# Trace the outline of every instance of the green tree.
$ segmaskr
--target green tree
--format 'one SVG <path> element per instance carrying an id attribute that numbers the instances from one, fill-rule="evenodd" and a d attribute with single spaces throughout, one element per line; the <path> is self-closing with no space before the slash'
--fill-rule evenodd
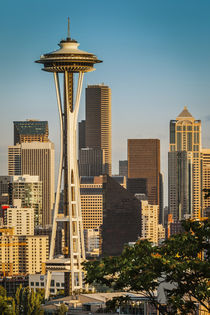
<path id="1" fill-rule="evenodd" d="M 24 288 L 21 286 L 17 289 L 15 298 L 16 312 L 17 315 L 32 315 L 30 314 L 36 315 L 43 314 L 43 312 L 41 309 L 41 304 L 43 300 L 43 296 L 42 292 L 35 292 L 28 287 Z"/>
<path id="2" fill-rule="evenodd" d="M 182 314 L 193 313 L 197 307 L 196 304 L 199 303 L 209 311 L 209 269 L 210 271 L 209 256 L 210 222 L 206 220 L 202 222 L 190 221 L 182 222 L 186 232 L 176 235 L 174 235 L 160 246 L 154 246 L 146 240 L 139 241 L 133 246 L 126 246 L 120 256 L 116 257 L 106 257 L 98 261 L 86 262 L 84 265 L 87 272 L 86 277 L 86 282 L 90 284 L 98 283 L 103 284 L 115 290 L 130 291 L 134 291 L 145 295 L 156 308 L 158 308 L 161 314 L 177 314 L 177 312 Z M 172 284 L 171 290 L 167 289 L 167 305 L 163 305 L 159 303 L 154 294 L 161 283 L 168 283 Z"/>
<path id="3" fill-rule="evenodd" d="M 68 310 L 67 306 L 65 304 L 61 304 L 58 310 L 57 314 L 60 315 L 65 315 Z"/>
<path id="4" fill-rule="evenodd" d="M 7 292 L 5 288 L 2 286 L 0 286 L 0 296 L 2 297 L 6 297 L 7 296 Z"/>

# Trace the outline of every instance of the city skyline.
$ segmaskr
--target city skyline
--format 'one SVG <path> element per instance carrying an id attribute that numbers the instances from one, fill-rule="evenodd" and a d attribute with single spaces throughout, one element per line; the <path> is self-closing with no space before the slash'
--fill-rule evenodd
<path id="1" fill-rule="evenodd" d="M 83 2 L 83 10 L 77 10 L 78 4 L 63 1 L 62 7 L 54 1 L 42 4 L 42 11 L 38 4 L 23 1 L 21 5 L 15 2 L 11 9 L 6 2 L 2 6 L 0 24 L 2 31 L 0 37 L 3 47 L 0 53 L 1 70 L 0 79 L 1 106 L 2 110 L 0 129 L 2 134 L 0 146 L 0 175 L 7 175 L 7 146 L 12 145 L 13 127 L 13 121 L 29 119 L 49 120 L 49 139 L 55 143 L 57 157 L 59 150 L 57 109 L 54 90 L 51 76 L 47 79 L 34 63 L 39 56 L 41 52 L 51 51 L 56 48 L 54 43 L 67 36 L 67 15 L 71 20 L 71 37 L 81 42 L 81 49 L 90 50 L 105 62 L 96 71 L 85 79 L 84 88 L 89 84 L 99 84 L 103 82 L 112 89 L 112 137 L 113 159 L 113 173 L 118 173 L 118 161 L 127 159 L 127 138 L 160 138 L 161 150 L 161 170 L 164 175 L 164 194 L 166 200 L 167 192 L 167 154 L 169 146 L 169 121 L 177 116 L 186 105 L 194 117 L 202 120 L 202 139 L 203 147 L 210 147 L 210 112 L 209 107 L 210 91 L 209 87 L 210 83 L 209 71 L 210 67 L 209 43 L 207 40 L 210 28 L 210 4 L 206 1 L 184 1 L 169 2 L 163 1 L 146 3 L 142 1 L 133 1 L 131 6 L 125 1 L 106 1 L 106 5 L 99 4 L 95 1 Z M 84 89 L 79 120 L 84 119 Z"/>

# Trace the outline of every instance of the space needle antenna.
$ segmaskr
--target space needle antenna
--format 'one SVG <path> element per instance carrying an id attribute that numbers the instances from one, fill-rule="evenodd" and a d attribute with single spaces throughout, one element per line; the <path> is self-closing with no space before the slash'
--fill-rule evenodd
<path id="1" fill-rule="evenodd" d="M 68 38 L 70 38 L 70 18 L 68 16 Z"/>

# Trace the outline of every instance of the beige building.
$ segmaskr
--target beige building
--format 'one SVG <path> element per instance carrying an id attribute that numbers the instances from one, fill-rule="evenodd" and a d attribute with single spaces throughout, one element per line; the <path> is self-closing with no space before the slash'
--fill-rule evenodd
<path id="1" fill-rule="evenodd" d="M 100 227 L 102 225 L 103 221 L 103 195 L 102 188 L 103 180 L 103 176 L 99 176 L 97 177 L 93 177 L 81 178 L 80 190 L 81 198 L 81 205 L 83 224 L 84 229 L 96 229 Z"/>
<path id="2" fill-rule="evenodd" d="M 32 236 L 21 236 L 19 237 L 20 243 L 26 244 L 25 245 L 25 246 L 18 247 L 20 248 L 19 255 L 19 267 L 20 273 L 27 274 L 31 274 L 40 273 L 44 272 L 45 264 L 45 263 L 49 257 L 49 241 L 48 236 L 41 235 L 37 236 L 30 235 Z"/>
<path id="3" fill-rule="evenodd" d="M 159 206 L 157 205 L 150 205 L 147 200 L 142 200 L 141 203 L 142 208 L 141 211 L 142 211 L 141 216 L 141 225 L 142 229 L 141 234 L 142 238 L 150 240 L 152 243 L 157 244 L 158 244 L 158 218 Z"/>
<path id="4" fill-rule="evenodd" d="M 42 218 L 42 225 L 45 226 L 52 223 L 52 212 L 54 200 L 54 144 L 50 142 L 33 142 L 29 143 L 23 143 L 8 147 L 8 175 L 19 175 L 28 174 L 32 176 L 39 176 L 39 179 L 42 183 L 42 194 L 43 192 L 42 207 L 43 211 Z"/>
<path id="5" fill-rule="evenodd" d="M 18 235 L 14 235 L 14 228 L 2 228 L 0 231 L 0 267 L 0 271 L 5 275 L 31 274 L 40 273 L 44 270 L 44 265 L 49 255 L 48 250 L 49 252 L 48 236 L 38 236 L 28 235 L 22 236 Z"/>
<path id="6" fill-rule="evenodd" d="M 201 150 L 202 166 L 202 189 L 209 189 L 210 187 L 210 149 L 203 149 Z M 204 192 L 202 195 L 202 217 L 207 217 L 210 211 L 210 199 L 208 198 L 206 199 L 204 198 L 205 194 Z"/>
<path id="7" fill-rule="evenodd" d="M 86 147 L 93 148 L 99 148 L 104 150 L 105 158 L 105 172 L 111 176 L 112 172 L 112 158 L 111 119 L 111 89 L 103 84 L 98 85 L 89 85 L 86 89 L 86 114 L 85 137 L 86 137 L 85 141 Z"/>
<path id="8" fill-rule="evenodd" d="M 23 245 L 19 243 L 19 237 L 14 235 L 14 229 L 12 228 L 0 228 L 0 273 L 3 273 L 4 277 L 6 274 L 10 276 L 19 274 L 19 247 Z"/>
<path id="9" fill-rule="evenodd" d="M 4 223 L 7 228 L 13 228 L 14 230 L 14 235 L 34 235 L 34 209 L 32 208 L 26 208 L 14 206 L 13 208 L 7 208 L 6 210 L 6 214 L 4 219 Z"/>
<path id="10" fill-rule="evenodd" d="M 180 220 L 187 217 L 191 217 L 198 220 L 202 214 L 201 204 L 202 206 L 201 159 L 201 121 L 194 118 L 189 112 L 186 105 L 176 120 L 170 120 L 170 138 L 169 157 L 168 164 L 169 162 L 168 173 L 169 210 L 175 220 Z"/>
<path id="11" fill-rule="evenodd" d="M 43 201 L 42 194 L 42 183 L 43 182 L 39 181 L 39 176 L 21 175 L 23 176 L 13 176 L 11 181 L 12 185 L 12 200 L 19 199 L 21 200 L 21 206 L 30 208 L 29 207 L 34 209 L 34 224 L 35 226 L 43 224 L 42 223 L 42 199 Z"/>

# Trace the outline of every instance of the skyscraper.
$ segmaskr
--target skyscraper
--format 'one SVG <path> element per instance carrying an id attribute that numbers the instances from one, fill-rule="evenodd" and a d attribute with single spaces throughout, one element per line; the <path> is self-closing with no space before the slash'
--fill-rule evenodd
<path id="1" fill-rule="evenodd" d="M 26 174 L 34 176 L 34 175 L 38 175 L 39 179 L 42 183 L 43 203 L 42 225 L 44 226 L 52 223 L 52 212 L 54 200 L 54 144 L 48 141 L 49 142 L 39 142 L 23 143 L 8 147 L 8 175 L 22 175 Z"/>
<path id="2" fill-rule="evenodd" d="M 81 148 L 79 151 L 79 172 L 80 176 L 98 176 L 104 174 L 104 162 L 105 158 L 104 155 L 104 150 L 103 150 L 99 148 Z"/>
<path id="3" fill-rule="evenodd" d="M 201 215 L 201 162 L 200 158 L 201 142 L 201 121 L 194 118 L 189 112 L 186 106 L 176 119 L 170 121 L 170 142 L 168 160 L 168 187 L 169 211 L 173 216 L 173 220 L 180 220 L 189 216 L 198 219 Z"/>
<path id="4" fill-rule="evenodd" d="M 86 127 L 85 131 L 86 135 L 86 147 L 93 148 L 99 148 L 105 151 L 105 173 L 111 175 L 112 169 L 112 155 L 111 132 L 111 89 L 103 84 L 98 85 L 89 85 L 86 89 Z"/>
<path id="5" fill-rule="evenodd" d="M 24 121 L 15 121 L 13 122 L 14 126 L 14 145 L 18 144 L 16 143 L 31 142 L 37 141 L 40 142 L 48 142 L 48 122 L 46 121 L 32 120 L 28 120 Z"/>
<path id="6" fill-rule="evenodd" d="M 148 200 L 149 204 L 154 205 L 160 205 L 160 139 L 128 139 L 128 178 L 143 178 L 147 180 L 147 188 Z"/>

